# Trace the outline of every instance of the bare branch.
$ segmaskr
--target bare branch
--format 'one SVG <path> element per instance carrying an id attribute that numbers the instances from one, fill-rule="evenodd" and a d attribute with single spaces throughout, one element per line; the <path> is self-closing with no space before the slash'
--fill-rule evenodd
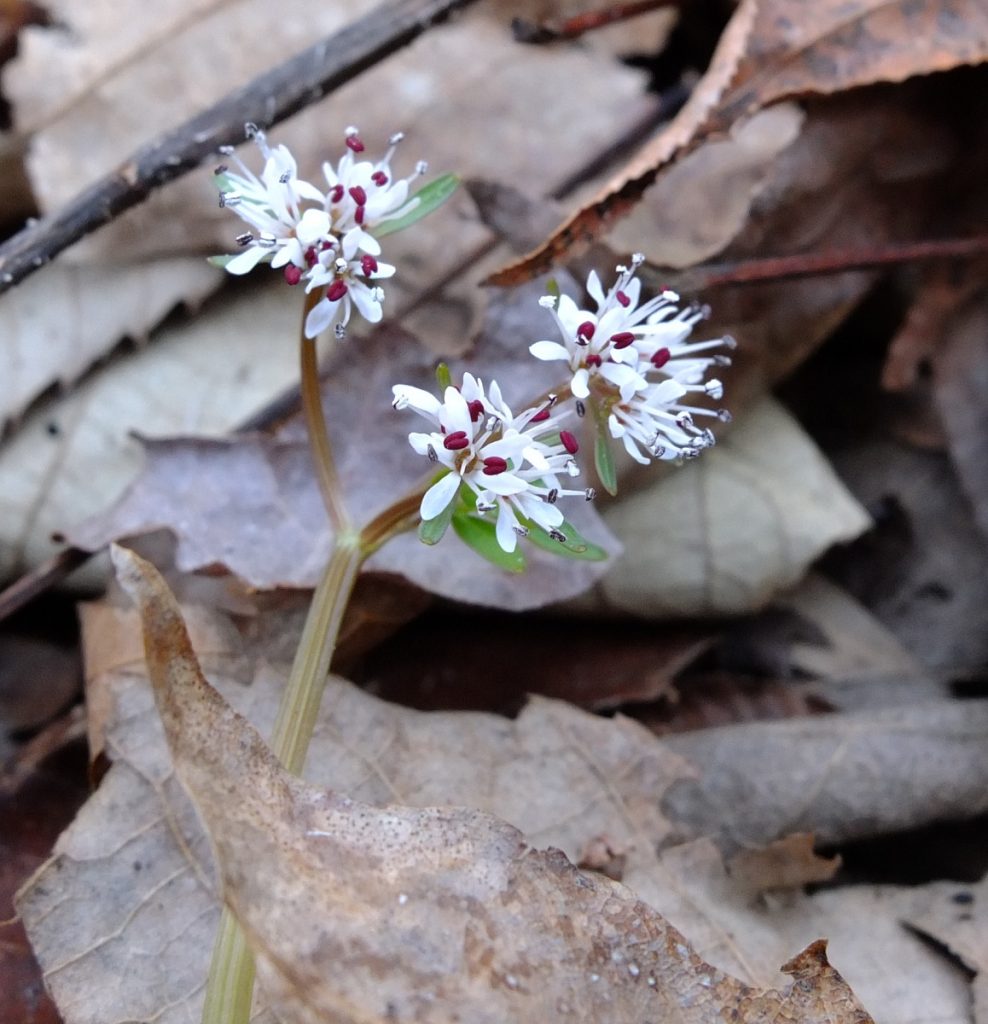
<path id="1" fill-rule="evenodd" d="M 262 75 L 181 126 L 140 148 L 113 173 L 97 181 L 57 214 L 45 218 L 18 233 L 0 247 L 0 295 L 51 260 L 55 255 L 133 206 L 143 201 L 152 191 L 194 169 L 224 145 L 243 142 L 245 123 L 250 122 L 266 127 L 279 122 L 316 101 L 407 44 L 428 29 L 475 0 L 392 0 L 350 25 Z"/>

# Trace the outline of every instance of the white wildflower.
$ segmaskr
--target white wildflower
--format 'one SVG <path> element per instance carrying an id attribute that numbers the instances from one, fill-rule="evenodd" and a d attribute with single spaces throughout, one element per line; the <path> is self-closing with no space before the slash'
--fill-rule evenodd
<path id="1" fill-rule="evenodd" d="M 566 539 L 559 529 L 565 518 L 555 503 L 560 496 L 581 495 L 591 499 L 593 491 L 565 489 L 558 477 L 579 475 L 574 456 L 579 446 L 574 435 L 549 423 L 550 402 L 541 408 L 530 409 L 516 417 L 504 401 L 495 381 L 486 393 L 481 381 L 466 373 L 461 388 L 447 387 L 442 401 L 425 390 L 403 385 L 393 387 L 395 409 L 410 407 L 432 422 L 437 430 L 409 434 L 411 448 L 447 470 L 425 493 L 419 510 L 423 521 L 430 521 L 443 513 L 465 485 L 474 494 L 478 514 L 497 513 L 495 535 L 503 551 L 515 551 L 518 537 L 528 533 L 522 519 L 535 523 L 559 541 Z"/>

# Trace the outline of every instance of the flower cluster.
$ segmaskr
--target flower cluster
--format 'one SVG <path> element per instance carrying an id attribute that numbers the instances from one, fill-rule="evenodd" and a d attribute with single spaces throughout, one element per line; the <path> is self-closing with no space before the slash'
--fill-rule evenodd
<path id="1" fill-rule="evenodd" d="M 692 458 L 714 443 L 714 432 L 695 423 L 700 416 L 730 420 L 728 412 L 689 404 L 688 396 L 696 392 L 718 401 L 724 390 L 719 380 L 706 377 L 710 367 L 728 365 L 730 360 L 721 350 L 735 347 L 730 336 L 706 341 L 689 341 L 690 332 L 708 313 L 700 307 L 680 307 L 678 295 L 666 289 L 644 303 L 636 272 L 644 257 L 634 255 L 631 268 L 618 266 L 616 281 L 606 293 L 596 272 L 590 272 L 586 288 L 596 310 L 581 309 L 569 295 L 546 296 L 540 301 L 554 316 L 562 341 L 539 340 L 529 350 L 539 360 L 565 362 L 570 376 L 564 390 L 573 398 L 577 416 L 585 415 L 588 403 L 594 405 L 595 419 L 612 439 L 620 439 L 629 455 L 639 462 Z M 514 552 L 517 536 L 527 533 L 526 523 L 535 523 L 557 540 L 566 541 L 564 517 L 556 505 L 558 498 L 575 494 L 593 498 L 593 489 L 568 490 L 560 486 L 559 476 L 580 473 L 573 458 L 579 449 L 575 434 L 549 423 L 551 412 L 565 405 L 553 396 L 544 404 L 514 417 L 493 381 L 486 392 L 481 382 L 467 373 L 460 388 L 447 387 L 442 400 L 416 387 L 394 386 L 394 408 L 410 407 L 431 421 L 435 430 L 409 434 L 410 446 L 445 470 L 424 494 L 419 513 L 424 523 L 436 520 L 462 500 L 466 486 L 479 513 L 497 512 L 496 538 L 502 549 Z"/>
<path id="2" fill-rule="evenodd" d="M 336 166 L 324 163 L 325 192 L 299 177 L 295 159 L 285 146 L 270 147 L 263 133 L 250 124 L 246 127 L 265 160 L 260 176 L 255 175 L 229 147 L 223 153 L 237 164 L 238 172 L 225 165 L 216 168 L 221 206 L 230 208 L 252 228 L 236 239 L 242 250 L 223 264 L 229 273 L 246 274 L 262 261 L 282 270 L 289 285 L 305 282 L 306 291 L 322 293 L 306 318 L 305 334 L 312 339 L 333 325 L 341 337 L 354 307 L 370 323 L 382 320 L 384 292 L 378 282 L 395 274 L 395 267 L 378 259 L 382 249 L 376 235 L 388 222 L 404 217 L 415 208 L 419 199 L 409 196 L 411 180 L 425 173 L 427 164 L 420 162 L 411 178 L 395 179 L 389 165 L 402 135 L 392 135 L 385 157 L 375 162 L 360 157 L 366 148 L 355 127 L 345 130 L 345 153 Z"/>
<path id="3" fill-rule="evenodd" d="M 570 296 L 545 296 L 541 302 L 555 318 L 562 341 L 539 340 L 529 350 L 539 360 L 566 362 L 570 373 L 569 387 L 581 410 L 587 400 L 595 402 L 605 415 L 610 435 L 622 441 L 629 455 L 639 462 L 692 458 L 714 443 L 713 432 L 696 424 L 694 417 L 730 418 L 726 410 L 712 410 L 688 404 L 687 395 L 698 392 L 718 401 L 724 392 L 719 379 L 704 379 L 710 367 L 729 365 L 729 357 L 713 350 L 735 347 L 731 337 L 695 342 L 687 341 L 692 329 L 709 314 L 704 307 L 680 307 L 677 294 L 667 289 L 640 305 L 641 283 L 635 272 L 645 257 L 635 253 L 631 268 L 618 266 L 616 282 L 606 293 L 596 272 L 591 270 L 586 289 L 597 310 L 580 309 Z"/>
<path id="4" fill-rule="evenodd" d="M 574 435 L 550 421 L 554 399 L 515 416 L 504 401 L 496 381 L 486 391 L 481 381 L 466 373 L 461 388 L 447 386 L 442 400 L 417 387 L 398 385 L 393 388 L 395 409 L 410 407 L 434 424 L 431 432 L 412 432 L 408 438 L 413 449 L 447 470 L 425 493 L 419 512 L 425 523 L 438 517 L 460 498 L 463 486 L 472 492 L 477 514 L 496 513 L 496 538 L 503 551 L 514 552 L 518 536 L 525 536 L 532 522 L 560 542 L 568 539 L 559 529 L 565 518 L 556 503 L 560 497 L 579 495 L 590 501 L 595 495 L 592 489 L 567 489 L 559 478 L 580 475 L 574 456 L 580 447 Z"/>

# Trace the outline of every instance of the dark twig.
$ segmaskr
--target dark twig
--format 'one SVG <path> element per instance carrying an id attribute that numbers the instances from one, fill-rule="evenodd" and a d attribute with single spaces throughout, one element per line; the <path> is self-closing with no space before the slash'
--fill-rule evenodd
<path id="1" fill-rule="evenodd" d="M 262 75 L 176 129 L 139 149 L 116 170 L 81 193 L 65 209 L 19 232 L 0 247 L 0 295 L 75 242 L 141 201 L 157 188 L 189 172 L 223 146 L 243 141 L 245 123 L 252 122 L 265 127 L 282 121 L 358 75 L 474 0 L 391 0 L 359 20 Z"/>
<path id="2" fill-rule="evenodd" d="M 557 23 L 529 21 L 523 18 L 515 18 L 512 23 L 512 30 L 516 41 L 531 44 L 541 44 L 577 38 L 588 32 L 665 7 L 678 6 L 682 0 L 632 0 L 632 2 L 617 3 L 592 11 L 585 12 Z"/>
<path id="3" fill-rule="evenodd" d="M 754 259 L 732 263 L 708 264 L 687 272 L 691 290 L 730 285 L 740 285 L 861 270 L 927 260 L 988 255 L 988 234 L 969 238 L 920 241 L 862 248 Z"/>
<path id="4" fill-rule="evenodd" d="M 4 620 L 39 595 L 62 580 L 91 557 L 91 553 L 75 547 L 69 547 L 59 552 L 18 579 L 0 593 L 0 621 Z"/>

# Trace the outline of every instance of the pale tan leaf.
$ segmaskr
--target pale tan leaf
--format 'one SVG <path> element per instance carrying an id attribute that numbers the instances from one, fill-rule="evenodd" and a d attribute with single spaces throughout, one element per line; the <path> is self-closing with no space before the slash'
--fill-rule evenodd
<path id="1" fill-rule="evenodd" d="M 480 809 L 514 824 L 534 846 L 558 846 L 575 862 L 603 838 L 624 857 L 624 882 L 647 902 L 658 903 L 717 959 L 726 937 L 722 928 L 712 937 L 701 917 L 672 915 L 689 888 L 656 851 L 676 842 L 676 829 L 662 811 L 672 798 L 688 795 L 693 771 L 668 749 L 674 745 L 711 774 L 712 793 L 725 792 L 722 802 L 693 789 L 694 806 L 713 808 L 713 825 L 762 843 L 778 838 L 807 802 L 807 789 L 820 791 L 812 810 L 835 821 L 843 815 L 844 827 L 902 828 L 905 803 L 912 800 L 913 824 L 926 820 L 946 793 L 971 814 L 988 787 L 984 773 L 985 711 L 980 701 L 920 707 L 903 717 L 829 715 L 801 734 L 792 723 L 763 723 L 743 731 L 719 730 L 729 752 L 721 765 L 713 751 L 686 736 L 661 743 L 632 721 L 596 718 L 559 702 L 536 700 L 514 722 L 486 714 L 419 713 L 384 703 L 340 680 L 333 680 L 309 757 L 308 777 L 366 804 L 417 807 L 453 804 Z M 88 699 L 100 705 L 111 769 L 97 794 L 60 841 L 52 860 L 22 894 L 20 906 L 38 954 L 69 1023 L 104 1023 L 111 1013 L 137 1018 L 159 1012 L 163 1024 L 195 1018 L 215 908 L 202 833 L 177 792 L 143 668 L 139 627 L 135 614 L 99 604 L 83 613 L 87 637 L 98 636 L 101 645 L 88 651 Z M 230 614 L 190 605 L 185 612 L 214 684 L 266 734 L 271 727 L 300 622 L 281 614 Z M 896 934 L 895 920 L 858 914 L 847 932 L 815 902 L 793 916 L 800 927 L 748 954 L 748 976 L 775 985 L 777 965 L 799 946 L 826 933 L 840 968 L 864 964 L 857 977 L 865 982 L 873 968 L 869 943 L 880 949 Z M 881 1019 L 904 1024 L 911 994 L 927 993 L 925 974 L 904 972 L 890 1013 Z M 941 966 L 933 1010 L 955 1007 L 964 996 L 964 981 Z M 754 915 L 752 927 L 761 938 L 773 935 L 773 914 L 787 911 L 783 902 Z M 848 736 L 856 738 L 842 770 L 821 768 L 829 753 L 848 748 Z M 706 880 L 702 857 L 687 853 L 684 869 Z M 722 788 L 728 774 L 752 781 L 743 794 Z M 186 941 L 173 940 L 181 921 L 198 922 Z M 841 802 L 849 777 L 858 781 L 854 803 Z M 925 964 L 907 944 L 908 964 Z M 804 756 L 816 774 L 798 768 Z M 682 798 L 671 808 L 681 820 Z"/>
<path id="2" fill-rule="evenodd" d="M 151 263 L 118 266 L 57 264 L 4 296 L 0 304 L 0 374 L 5 384 L 0 396 L 0 428 L 10 419 L 18 417 L 33 400 L 53 385 L 70 385 L 124 337 L 144 341 L 148 332 L 172 309 L 178 297 L 193 305 L 213 291 L 223 274 L 205 264 L 199 257 L 156 260 Z"/>
<path id="3" fill-rule="evenodd" d="M 107 370 L 61 400 L 44 403 L 26 418 L 20 431 L 0 448 L 0 575 L 5 577 L 52 553 L 51 534 L 105 507 L 129 482 L 142 463 L 141 449 L 129 432 L 224 434 L 297 379 L 295 311 L 285 305 L 283 288 L 267 288 L 241 300 L 221 299 L 192 319 L 167 326 L 149 348 L 122 356 Z M 4 297 L 4 301 L 16 300 L 16 292 Z"/>
<path id="4" fill-rule="evenodd" d="M 609 525 L 621 537 L 627 551 L 598 589 L 605 606 L 652 617 L 745 612 L 763 606 L 775 592 L 799 581 L 809 564 L 832 544 L 855 537 L 869 525 L 869 516 L 845 489 L 807 435 L 782 407 L 766 398 L 752 408 L 726 437 L 702 458 L 615 505 L 605 513 Z"/>
<path id="5" fill-rule="evenodd" d="M 682 1022 L 716 1022 L 731 1014 L 750 1024 L 796 1015 L 806 1023 L 871 1020 L 825 957 L 825 943 L 815 942 L 783 968 L 798 979 L 782 991 L 757 991 L 709 967 L 693 954 L 680 934 L 629 891 L 602 876 L 579 873 L 559 850 L 534 851 L 518 830 L 492 815 L 466 808 L 373 807 L 305 783 L 285 772 L 255 730 L 202 677 L 176 604 L 160 576 L 138 557 L 117 547 L 113 554 L 121 582 L 142 609 L 149 674 L 176 770 L 203 819 L 215 850 L 224 898 L 242 924 L 257 961 L 260 984 L 279 1019 L 292 1022 L 363 1021 L 406 1016 L 427 1022 L 462 1017 L 477 1021 L 540 1020 L 557 1013 L 578 1021 L 640 1020 L 644 1013 Z"/>

